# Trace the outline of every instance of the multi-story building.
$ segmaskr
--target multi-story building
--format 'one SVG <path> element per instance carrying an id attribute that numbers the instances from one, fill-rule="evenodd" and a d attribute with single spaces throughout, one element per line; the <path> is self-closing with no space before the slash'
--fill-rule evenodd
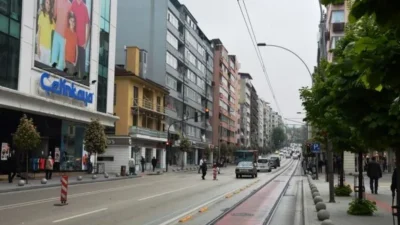
<path id="1" fill-rule="evenodd" d="M 253 85 L 251 89 L 251 94 L 250 113 L 250 142 L 252 147 L 257 147 L 258 145 L 258 139 L 259 133 L 258 135 L 259 130 L 258 125 L 259 127 L 259 114 L 258 109 L 259 111 L 258 102 L 258 95 L 256 90 Z"/>
<path id="2" fill-rule="evenodd" d="M 238 77 L 239 66 L 235 56 L 229 56 L 227 51 L 220 39 L 213 39 L 212 44 L 214 48 L 214 107 L 213 107 L 215 115 L 212 122 L 214 132 L 213 141 L 214 146 L 218 146 L 222 143 L 226 143 L 229 145 L 237 145 L 237 136 L 236 138 L 238 116 L 237 112 L 238 94 L 236 90 Z"/>
<path id="3" fill-rule="evenodd" d="M 345 24 L 347 21 L 348 9 L 345 4 L 346 1 L 342 1 L 344 2 L 340 4 L 330 5 L 327 6 L 326 22 L 327 22 L 326 26 L 325 39 L 327 42 L 327 57 L 328 61 L 332 61 L 334 56 L 333 57 L 333 53 L 330 52 L 330 49 L 334 49 L 336 45 L 336 42 L 341 39 L 344 35 L 345 28 Z"/>
<path id="4" fill-rule="evenodd" d="M 259 98 L 257 102 L 258 106 L 258 136 L 257 141 L 259 149 L 264 147 L 264 111 L 264 107 L 263 100 Z"/>
<path id="5" fill-rule="evenodd" d="M 250 124 L 251 120 L 250 115 L 251 109 L 250 111 L 251 101 L 251 92 L 252 86 L 251 82 L 252 78 L 250 74 L 248 73 L 239 73 L 240 79 L 239 84 L 240 82 L 240 93 L 239 97 L 240 111 L 240 146 L 245 147 L 249 147 L 251 143 L 250 142 L 251 128 Z"/>
<path id="6" fill-rule="evenodd" d="M 51 156 L 56 156 L 56 169 L 65 170 L 79 170 L 86 169 L 82 159 L 85 154 L 83 140 L 86 127 L 92 118 L 98 118 L 105 127 L 113 127 L 118 117 L 113 115 L 114 67 L 114 59 L 117 16 L 117 1 L 74 0 L 76 1 L 60 0 L 54 1 L 54 11 L 57 11 L 57 20 L 53 21 L 54 31 L 47 31 L 43 26 L 50 26 L 48 17 L 43 14 L 41 1 L 6 0 L 1 2 L 0 13 L 1 20 L 0 33 L 0 118 L 0 142 L 12 146 L 12 135 L 16 130 L 21 116 L 25 114 L 32 119 L 41 136 L 41 142 L 39 147 L 30 153 L 30 157 L 37 158 Z M 77 36 L 76 44 L 64 43 L 64 35 Z M 70 11 L 80 23 L 74 23 L 67 19 Z M 75 24 L 77 32 L 72 31 Z M 66 30 L 66 23 L 71 29 Z M 0 161 L 0 166 L 6 161 Z"/>
<path id="7" fill-rule="evenodd" d="M 165 129 L 169 129 L 175 136 L 184 135 L 192 142 L 193 151 L 181 154 L 178 146 L 173 146 L 167 160 L 174 165 L 182 161 L 186 164 L 196 164 L 203 155 L 202 150 L 212 142 L 213 132 L 210 120 L 204 120 L 205 107 L 210 110 L 210 115 L 213 115 L 213 65 L 213 51 L 210 41 L 198 26 L 197 22 L 185 5 L 180 4 L 177 0 L 156 1 L 152 0 L 147 1 L 139 0 L 118 0 L 118 19 L 116 57 L 116 64 L 125 64 L 124 52 L 126 46 L 139 46 L 148 51 L 147 78 L 161 85 L 169 88 L 170 93 L 166 101 L 166 124 Z M 198 123 L 193 120 L 196 111 L 201 115 Z M 172 140 L 177 140 L 173 136 Z"/>
<path id="8" fill-rule="evenodd" d="M 263 147 L 270 147 L 271 136 L 272 132 L 272 127 L 270 119 L 271 119 L 271 113 L 272 109 L 269 104 L 268 102 L 262 100 L 263 121 Z"/>
<path id="9" fill-rule="evenodd" d="M 140 68 L 146 67 L 148 61 L 146 52 L 136 47 L 126 47 L 126 62 L 125 67 L 116 66 L 115 71 L 115 97 L 114 111 L 120 119 L 116 122 L 115 131 L 115 135 L 127 136 L 131 136 L 134 148 L 140 148 L 140 154 L 134 154 L 133 150 L 130 157 L 135 159 L 136 162 L 140 162 L 140 159 L 143 154 L 149 169 L 153 156 L 159 161 L 158 167 L 165 168 L 165 144 L 167 141 L 167 133 L 164 128 L 165 110 L 164 101 L 168 95 L 168 89 L 146 78 L 146 71 Z"/>

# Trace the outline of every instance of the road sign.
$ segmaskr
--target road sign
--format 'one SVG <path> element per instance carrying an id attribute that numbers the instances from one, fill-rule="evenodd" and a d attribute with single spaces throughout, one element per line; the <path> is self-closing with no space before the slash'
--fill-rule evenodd
<path id="1" fill-rule="evenodd" d="M 313 143 L 311 146 L 311 151 L 314 153 L 319 153 L 320 151 L 320 144 L 318 143 Z"/>

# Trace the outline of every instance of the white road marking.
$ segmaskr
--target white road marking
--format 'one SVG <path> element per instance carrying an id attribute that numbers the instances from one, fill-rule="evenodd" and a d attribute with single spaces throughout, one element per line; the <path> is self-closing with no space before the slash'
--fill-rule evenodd
<path id="1" fill-rule="evenodd" d="M 65 218 L 58 220 L 53 221 L 53 223 L 57 223 L 72 219 L 73 219 L 84 216 L 100 212 L 107 210 L 109 208 L 104 208 L 96 210 L 89 212 L 85 212 L 87 213 L 80 214 L 73 216 Z"/>
<path id="2" fill-rule="evenodd" d="M 187 189 L 197 186 L 199 185 L 196 185 L 198 184 L 194 185 L 178 189 L 166 192 L 165 192 L 158 194 L 150 196 L 144 198 L 138 199 L 138 201 L 142 201 L 157 197 L 172 193 Z"/>
<path id="3" fill-rule="evenodd" d="M 146 183 L 142 184 L 130 185 L 121 187 L 105 189 L 100 190 L 81 193 L 68 195 L 68 199 L 74 198 L 91 195 L 109 192 L 119 191 L 136 187 L 144 186 L 148 185 L 152 185 L 155 183 L 163 182 L 162 181 L 158 181 L 156 182 Z M 25 202 L 13 204 L 8 205 L 0 206 L 0 211 L 22 207 L 34 205 L 39 204 L 46 203 L 58 200 L 61 198 L 59 197 L 53 197 L 51 198 L 44 199 L 38 200 Z"/>

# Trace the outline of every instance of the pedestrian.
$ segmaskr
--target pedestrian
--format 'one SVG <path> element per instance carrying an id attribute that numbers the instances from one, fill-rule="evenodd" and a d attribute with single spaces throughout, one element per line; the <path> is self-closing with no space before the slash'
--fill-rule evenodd
<path id="1" fill-rule="evenodd" d="M 17 167 L 18 163 L 16 155 L 14 151 L 13 150 L 10 154 L 8 159 L 7 160 L 8 178 L 9 183 L 12 183 L 17 171 Z"/>
<path id="2" fill-rule="evenodd" d="M 202 179 L 205 180 L 205 178 L 207 171 L 207 167 L 206 160 L 203 160 L 203 162 L 201 166 L 202 174 Z"/>
<path id="3" fill-rule="evenodd" d="M 141 159 L 140 163 L 141 161 L 142 173 L 144 173 L 145 169 L 145 164 L 146 162 L 144 157 L 142 155 Z"/>
<path id="4" fill-rule="evenodd" d="M 395 168 L 392 175 L 392 181 L 391 186 L 392 196 L 395 196 L 395 193 L 397 189 L 397 168 Z"/>
<path id="5" fill-rule="evenodd" d="M 203 158 L 201 158 L 199 164 L 198 172 L 200 175 L 201 168 L 202 170 L 203 160 L 204 162 Z"/>
<path id="6" fill-rule="evenodd" d="M 48 160 L 47 158 L 45 167 L 46 171 L 46 179 L 49 180 L 52 178 L 53 164 L 54 164 L 51 156 L 48 156 Z"/>
<path id="7" fill-rule="evenodd" d="M 153 172 L 154 172 L 157 164 L 157 160 L 154 156 L 152 160 Z"/>
<path id="8" fill-rule="evenodd" d="M 376 161 L 376 157 L 372 157 L 371 161 L 368 163 L 367 170 L 367 175 L 370 179 L 370 185 L 371 193 L 373 194 L 377 194 L 378 188 L 378 181 L 382 176 L 382 172 L 380 164 L 377 162 Z"/>

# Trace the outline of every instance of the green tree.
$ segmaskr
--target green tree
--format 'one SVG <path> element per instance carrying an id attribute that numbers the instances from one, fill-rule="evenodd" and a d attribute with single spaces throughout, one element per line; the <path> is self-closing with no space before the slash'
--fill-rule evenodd
<path id="1" fill-rule="evenodd" d="M 275 148 L 276 149 L 280 148 L 284 143 L 287 139 L 286 135 L 282 127 L 277 127 L 273 129 L 271 138 L 272 140 L 272 142 Z"/>
<path id="2" fill-rule="evenodd" d="M 192 150 L 191 147 L 191 143 L 188 138 L 180 134 L 180 144 L 179 144 L 181 152 L 182 159 L 181 162 L 181 169 L 185 168 L 184 167 L 184 152 L 190 152 Z"/>
<path id="3" fill-rule="evenodd" d="M 28 166 L 29 158 L 29 152 L 36 149 L 39 145 L 41 141 L 40 138 L 40 134 L 37 130 L 33 122 L 32 118 L 29 119 L 25 114 L 21 117 L 21 119 L 16 131 L 13 136 L 13 142 L 17 150 L 23 152 L 25 156 L 26 162 L 26 182 L 28 182 L 28 172 L 29 164 Z"/>
<path id="4" fill-rule="evenodd" d="M 89 154 L 89 160 L 92 154 L 101 154 L 105 153 L 107 146 L 107 138 L 104 131 L 104 126 L 100 123 L 99 119 L 92 119 L 87 128 L 84 135 L 84 139 L 85 149 Z M 88 172 L 90 173 L 92 168 L 90 165 L 88 168 Z"/>

